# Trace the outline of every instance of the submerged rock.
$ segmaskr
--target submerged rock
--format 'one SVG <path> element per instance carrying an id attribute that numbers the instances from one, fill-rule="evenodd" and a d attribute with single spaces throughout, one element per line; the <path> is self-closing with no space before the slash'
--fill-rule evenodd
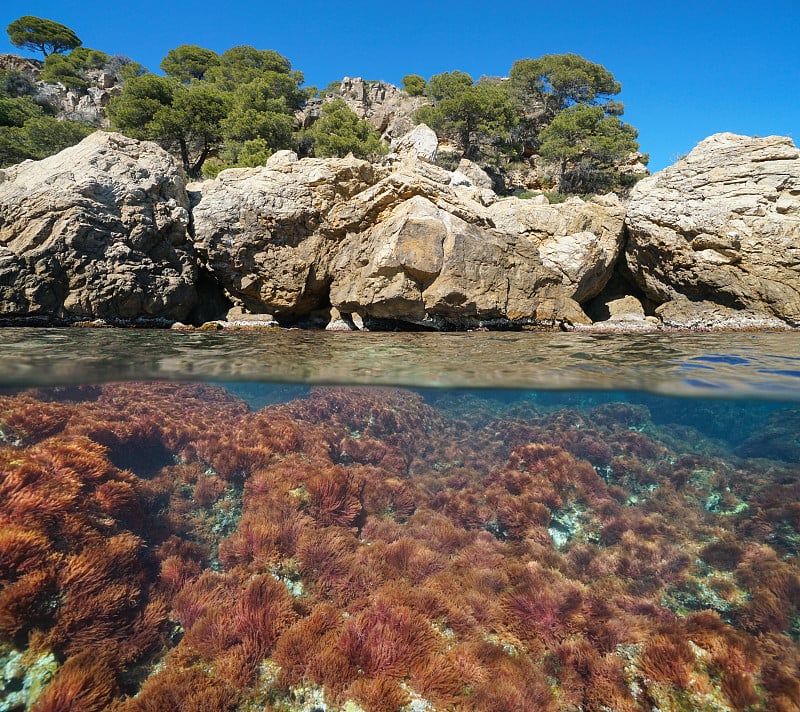
<path id="1" fill-rule="evenodd" d="M 633 278 L 646 295 L 658 303 L 676 301 L 672 313 L 682 304 L 705 301 L 733 310 L 747 310 L 765 321 L 775 317 L 793 326 L 800 325 L 800 152 L 787 137 L 753 138 L 726 133 L 709 137 L 674 165 L 636 184 L 628 209 L 626 261 Z M 695 319 L 672 318 L 680 326 Z M 709 312 L 707 320 L 715 323 L 718 318 Z"/>
<path id="2" fill-rule="evenodd" d="M 0 171 L 0 314 L 4 319 L 43 317 L 50 319 L 133 319 L 140 318 L 180 320 L 186 317 L 196 302 L 194 252 L 188 237 L 188 200 L 180 170 L 170 155 L 153 143 L 136 141 L 113 133 L 95 132 L 80 143 L 40 162 L 27 161 Z"/>

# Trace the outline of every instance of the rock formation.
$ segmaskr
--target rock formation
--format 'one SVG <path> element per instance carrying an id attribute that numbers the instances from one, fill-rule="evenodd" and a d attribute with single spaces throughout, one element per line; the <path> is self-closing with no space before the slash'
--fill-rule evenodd
<path id="1" fill-rule="evenodd" d="M 737 314 L 744 320 L 740 326 L 780 324 L 800 325 L 800 152 L 787 137 L 752 138 L 730 134 L 717 134 L 701 142 L 692 152 L 672 166 L 636 184 L 628 207 L 626 264 L 634 280 L 650 299 L 663 305 L 660 309 L 670 325 L 688 327 L 719 323 L 723 312 L 728 325 L 737 325 Z"/>
<path id="2" fill-rule="evenodd" d="M 370 163 L 350 157 L 342 159 L 305 159 L 299 161 L 294 153 L 282 150 L 271 157 L 264 168 L 232 169 L 221 172 L 216 180 L 191 185 L 199 200 L 194 209 L 195 246 L 201 259 L 214 278 L 237 300 L 253 313 L 270 313 L 283 320 L 301 317 L 326 301 L 328 288 L 327 267 L 337 237 L 321 229 L 328 213 L 335 204 L 345 201 L 364 189 L 374 181 L 374 168 Z"/>
<path id="3" fill-rule="evenodd" d="M 787 138 L 750 139 L 723 133 L 706 140 L 681 162 L 638 184 L 627 212 L 627 244 L 623 253 L 625 208 L 613 194 L 551 205 L 543 198 L 500 197 L 491 190 L 489 177 L 473 164 L 463 161 L 453 173 L 431 163 L 431 132 L 422 126 L 395 144 L 397 150 L 378 165 L 354 158 L 300 159 L 291 151 L 277 151 L 262 168 L 229 169 L 212 180 L 185 186 L 173 158 L 155 145 L 100 131 L 54 157 L 0 170 L 0 318 L 7 321 L 36 317 L 54 321 L 149 318 L 182 321 L 223 317 L 235 324 L 290 324 L 330 318 L 330 329 L 417 327 L 458 328 L 558 325 L 623 330 L 666 328 L 772 328 L 800 324 L 800 153 Z"/>
<path id="4" fill-rule="evenodd" d="M 419 108 L 430 102 L 426 97 L 412 97 L 394 85 L 379 81 L 366 81 L 361 78 L 344 77 L 338 90 L 320 98 L 310 100 L 302 111 L 298 113 L 298 121 L 303 128 L 308 127 L 319 117 L 321 107 L 325 102 L 342 98 L 348 106 L 360 118 L 365 120 L 379 132 L 383 140 L 390 141 L 403 136 L 414 128 L 412 117 Z"/>
<path id="5" fill-rule="evenodd" d="M 216 180 L 197 185 L 199 201 L 194 209 L 196 249 L 206 266 L 233 298 L 255 313 L 272 313 L 279 319 L 296 319 L 316 308 L 333 306 L 341 315 L 422 325 L 452 327 L 588 321 L 578 303 L 596 295 L 606 282 L 621 245 L 624 210 L 618 201 L 608 198 L 589 203 L 577 200 L 558 206 L 531 205 L 517 198 L 500 199 L 486 188 L 451 186 L 453 174 L 411 154 L 391 165 L 375 167 L 356 159 L 304 159 L 282 152 L 272 157 L 265 168 L 224 170 Z"/>
<path id="6" fill-rule="evenodd" d="M 185 319 L 196 302 L 194 253 L 186 232 L 189 223 L 188 200 L 181 173 L 170 155 L 152 143 L 136 141 L 117 134 L 96 132 L 77 145 L 39 162 L 27 161 L 0 171 L 0 318 L 43 317 L 50 319 Z"/>

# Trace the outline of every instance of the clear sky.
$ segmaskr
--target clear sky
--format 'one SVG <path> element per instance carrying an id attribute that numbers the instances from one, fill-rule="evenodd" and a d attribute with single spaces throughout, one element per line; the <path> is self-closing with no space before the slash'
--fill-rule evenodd
<path id="1" fill-rule="evenodd" d="M 800 144 L 800 0 L 665 0 L 609 1 L 567 0 L 551 3 L 437 0 L 384 3 L 371 1 L 333 2 L 212 0 L 139 2 L 40 0 L 5 0 L 0 7 L 2 28 L 21 15 L 36 15 L 61 22 L 75 31 L 85 46 L 131 57 L 155 72 L 166 51 L 181 44 L 197 44 L 219 52 L 241 43 L 279 51 L 305 74 L 307 84 L 322 86 L 348 75 L 399 83 L 406 73 L 428 76 L 455 68 L 474 75 L 506 75 L 515 59 L 572 51 L 607 67 L 622 84 L 626 120 L 638 129 L 642 151 L 651 153 L 651 170 L 663 169 L 711 133 L 727 131 L 752 135 L 790 135 Z M 21 53 L 2 34 L 0 51 Z"/>

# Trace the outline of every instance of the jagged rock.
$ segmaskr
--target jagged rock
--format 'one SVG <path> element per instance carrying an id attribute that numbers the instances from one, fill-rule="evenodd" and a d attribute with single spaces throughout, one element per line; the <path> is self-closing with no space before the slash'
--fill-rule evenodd
<path id="1" fill-rule="evenodd" d="M 595 197 L 590 201 L 569 201 L 558 205 L 538 204 L 526 199 L 512 198 L 496 201 L 487 211 L 496 229 L 507 234 L 523 236 L 535 244 L 543 265 L 559 276 L 559 281 L 575 301 L 582 303 L 599 294 L 610 278 L 622 245 L 625 210 L 615 195 Z"/>
<path id="2" fill-rule="evenodd" d="M 363 235 L 351 233 L 340 254 L 330 294 L 331 302 L 342 312 L 358 311 L 373 318 L 469 326 L 486 321 L 530 322 L 535 321 L 586 320 L 577 304 L 568 304 L 568 296 L 562 293 L 559 304 L 553 302 L 560 294 L 551 291 L 543 298 L 542 291 L 555 285 L 557 277 L 542 265 L 534 244 L 472 224 L 441 208 L 426 197 L 417 195 L 401 203 Z"/>
<path id="3" fill-rule="evenodd" d="M 98 71 L 89 76 L 97 81 L 97 86 L 90 86 L 84 90 L 71 90 L 60 84 L 47 83 L 39 81 L 35 84 L 36 91 L 33 99 L 39 103 L 49 105 L 56 111 L 57 118 L 79 122 L 102 128 L 108 127 L 109 123 L 105 109 L 112 97 L 121 93 L 122 87 L 119 83 L 106 86 L 109 77 L 115 76 Z"/>
<path id="4" fill-rule="evenodd" d="M 374 169 L 368 162 L 353 158 L 294 160 L 291 155 L 282 152 L 270 158 L 267 167 L 223 170 L 215 180 L 192 185 L 191 189 L 199 194 L 199 203 L 194 207 L 195 246 L 208 271 L 231 295 L 240 300 L 248 310 L 257 313 L 267 312 L 282 320 L 304 315 L 324 302 L 328 288 L 327 267 L 336 239 L 325 232 L 323 223 L 334 205 L 344 202 L 374 182 Z"/>
<path id="5" fill-rule="evenodd" d="M 381 168 L 353 158 L 295 160 L 294 155 L 275 155 L 265 168 L 224 170 L 216 180 L 194 186 L 202 195 L 194 212 L 196 247 L 206 269 L 250 311 L 274 313 L 278 319 L 293 321 L 329 304 L 349 327 L 349 315 L 358 315 L 362 321 L 391 320 L 438 326 L 475 326 L 485 323 L 589 323 L 577 302 L 598 293 L 607 279 L 622 236 L 623 206 L 611 198 L 553 206 L 535 206 L 518 199 L 498 200 L 491 191 L 451 187 L 452 173 L 412 156 Z"/>
<path id="6" fill-rule="evenodd" d="M 23 72 L 35 76 L 41 73 L 43 64 L 41 61 L 23 57 L 13 54 L 0 54 L 0 71 L 6 71 L 10 70 Z"/>
<path id="7" fill-rule="evenodd" d="M 462 158 L 455 171 L 468 178 L 472 186 L 483 189 L 493 189 L 493 182 L 490 176 L 479 166 L 475 163 L 465 158 Z"/>
<path id="8" fill-rule="evenodd" d="M 800 152 L 787 137 L 752 138 L 730 134 L 717 134 L 701 142 L 690 154 L 672 166 L 636 184 L 628 208 L 627 224 L 630 237 L 626 251 L 626 262 L 634 281 L 656 303 L 675 302 L 679 305 L 702 302 L 713 303 L 715 312 L 706 307 L 701 323 L 720 319 L 719 307 L 752 312 L 757 320 L 770 315 L 794 326 L 800 325 Z M 688 319 L 669 316 L 674 324 L 696 323 L 695 317 Z M 673 314 L 677 307 L 673 304 L 661 315 Z"/>
<path id="9" fill-rule="evenodd" d="M 334 307 L 330 308 L 330 314 L 329 321 L 325 328 L 326 331 L 354 331 L 358 329 L 349 314 L 342 314 L 339 310 Z"/>
<path id="10" fill-rule="evenodd" d="M 133 319 L 139 317 L 183 320 L 196 302 L 194 253 L 186 232 L 189 221 L 188 200 L 181 172 L 170 155 L 153 143 L 136 141 L 113 133 L 95 132 L 78 144 L 40 162 L 28 161 L 0 171 L 0 316 L 6 319 L 40 316 L 50 319 Z"/>
<path id="11" fill-rule="evenodd" d="M 293 151 L 284 149 L 274 152 L 267 160 L 266 167 L 274 170 L 278 170 L 297 162 L 299 160 L 297 154 Z"/>
<path id="12" fill-rule="evenodd" d="M 645 316 L 644 308 L 640 300 L 633 295 L 625 294 L 612 294 L 606 297 L 601 294 L 594 300 L 586 311 L 593 322 L 592 330 L 607 332 L 645 332 L 658 330 L 661 324 L 660 320 L 652 316 Z"/>
<path id="13" fill-rule="evenodd" d="M 694 302 L 684 297 L 678 297 L 661 305 L 655 311 L 665 328 L 700 330 L 754 330 L 787 328 L 786 322 L 764 312 L 747 309 L 733 309 L 708 300 Z"/>
<path id="14" fill-rule="evenodd" d="M 391 141 L 391 152 L 400 157 L 422 158 L 431 162 L 435 161 L 438 149 L 438 139 L 435 132 L 425 124 L 419 124 L 412 130 L 401 137 Z"/>
<path id="15" fill-rule="evenodd" d="M 322 105 L 326 102 L 342 98 L 351 110 L 371 125 L 380 133 L 383 140 L 387 141 L 404 136 L 414 128 L 413 115 L 419 108 L 431 102 L 425 97 L 411 97 L 404 91 L 390 84 L 379 81 L 366 81 L 360 78 L 344 77 L 338 91 L 309 102 L 297 115 L 298 123 L 304 128 L 309 127 L 319 116 Z"/>

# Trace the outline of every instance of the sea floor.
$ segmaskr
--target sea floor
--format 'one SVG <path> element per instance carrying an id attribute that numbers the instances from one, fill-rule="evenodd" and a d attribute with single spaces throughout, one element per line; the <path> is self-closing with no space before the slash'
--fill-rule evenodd
<path id="1" fill-rule="evenodd" d="M 418 391 L 390 388 L 229 385 L 133 381 L 7 391 L 0 403 L 0 710 L 149 712 L 239 710 L 456 710 L 576 712 L 800 710 L 800 406 L 792 402 L 674 400 L 640 393 Z"/>

